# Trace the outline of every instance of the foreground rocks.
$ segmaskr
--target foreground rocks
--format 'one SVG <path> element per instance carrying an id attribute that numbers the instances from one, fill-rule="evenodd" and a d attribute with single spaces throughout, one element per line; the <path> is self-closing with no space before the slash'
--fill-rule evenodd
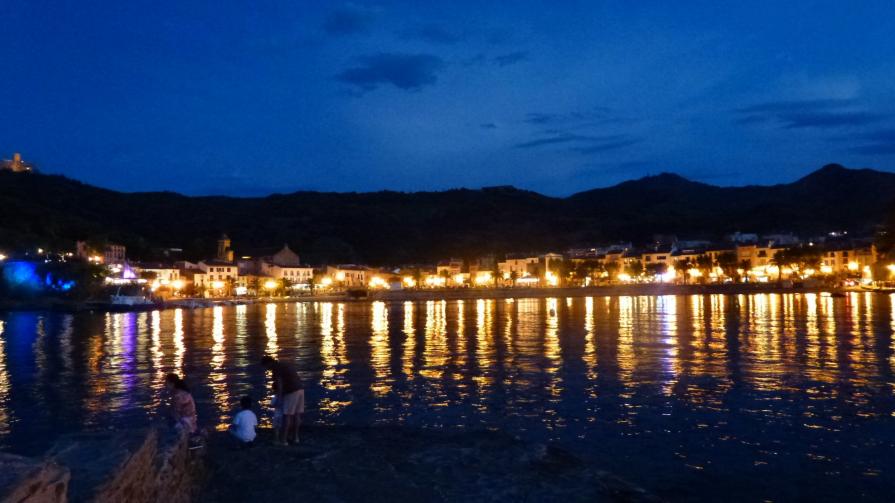
<path id="1" fill-rule="evenodd" d="M 196 472 L 201 459 L 191 452 L 185 436 L 159 434 L 158 430 L 150 428 L 141 430 L 125 430 L 82 433 L 64 436 L 43 459 L 26 458 L 8 454 L 0 454 L 0 502 L 57 503 L 72 502 L 118 502 L 141 503 L 164 502 L 178 503 L 191 501 L 194 494 Z"/>
<path id="2" fill-rule="evenodd" d="M 69 470 L 52 461 L 40 460 L 9 454 L 0 453 L 0 502 L 26 502 L 61 503 L 66 501 L 69 479 Z"/>
<path id="3" fill-rule="evenodd" d="M 498 432 L 447 433 L 392 427 L 353 428 L 345 427 L 303 427 L 303 444 L 293 447 L 272 446 L 270 431 L 261 431 L 255 447 L 239 449 L 225 433 L 212 434 L 206 455 L 206 472 L 199 499 L 208 502 L 264 501 L 324 501 L 337 502 L 370 501 L 591 501 L 634 502 L 657 501 L 652 496 L 606 472 L 594 468 L 566 451 L 550 445 L 530 445 Z"/>

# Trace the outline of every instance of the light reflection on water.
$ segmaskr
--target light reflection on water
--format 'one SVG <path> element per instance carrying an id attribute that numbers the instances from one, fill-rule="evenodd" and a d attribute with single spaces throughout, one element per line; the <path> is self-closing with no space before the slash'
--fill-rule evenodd
<path id="1" fill-rule="evenodd" d="M 296 360 L 308 387 L 309 421 L 338 424 L 392 424 L 455 429 L 496 427 L 532 440 L 551 440 L 670 499 L 710 499 L 720 482 L 741 500 L 858 497 L 881 500 L 894 489 L 895 363 L 895 297 L 853 292 L 844 299 L 812 294 L 712 296 L 608 297 L 405 302 L 268 304 L 143 313 L 77 314 L 8 313 L 0 315 L 0 447 L 34 455 L 48 448 L 57 434 L 78 429 L 141 424 L 163 418 L 161 388 L 166 372 L 185 372 L 197 398 L 202 423 L 211 428 L 225 428 L 241 395 L 250 394 L 265 404 L 271 390 L 257 363 L 265 352 Z"/>

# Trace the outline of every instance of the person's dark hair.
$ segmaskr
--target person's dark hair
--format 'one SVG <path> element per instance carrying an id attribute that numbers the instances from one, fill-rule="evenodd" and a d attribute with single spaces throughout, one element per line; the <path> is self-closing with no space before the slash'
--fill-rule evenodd
<path id="1" fill-rule="evenodd" d="M 272 356 L 268 355 L 264 355 L 261 359 L 261 364 L 267 367 L 274 365 L 276 361 Z"/>
<path id="2" fill-rule="evenodd" d="M 244 410 L 249 410 L 252 408 L 252 404 L 253 402 L 251 397 L 249 396 L 243 396 L 240 401 L 241 408 Z"/>
<path id="3" fill-rule="evenodd" d="M 174 373 L 170 373 L 166 375 L 165 381 L 171 383 L 177 389 L 189 392 L 188 386 L 184 380 Z"/>

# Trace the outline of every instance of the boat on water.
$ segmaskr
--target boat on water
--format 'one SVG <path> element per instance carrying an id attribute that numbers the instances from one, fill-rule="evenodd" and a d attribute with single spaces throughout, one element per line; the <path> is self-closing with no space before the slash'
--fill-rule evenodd
<path id="1" fill-rule="evenodd" d="M 93 307 L 103 310 L 114 311 L 140 311 L 157 309 L 163 306 L 161 302 L 147 295 L 143 289 L 123 289 L 119 287 L 114 294 L 110 295 L 108 302 L 98 304 Z"/>

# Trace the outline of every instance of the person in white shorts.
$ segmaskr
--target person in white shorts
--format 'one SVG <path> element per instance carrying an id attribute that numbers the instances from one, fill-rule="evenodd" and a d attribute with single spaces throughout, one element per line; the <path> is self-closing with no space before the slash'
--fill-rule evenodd
<path id="1" fill-rule="evenodd" d="M 279 445 L 295 444 L 299 443 L 299 428 L 301 421 L 301 414 L 305 411 L 303 385 L 294 366 L 288 363 L 266 355 L 261 362 L 265 369 L 272 372 L 274 392 L 278 405 L 282 409 L 283 419 L 281 427 L 276 430 L 275 443 Z"/>

